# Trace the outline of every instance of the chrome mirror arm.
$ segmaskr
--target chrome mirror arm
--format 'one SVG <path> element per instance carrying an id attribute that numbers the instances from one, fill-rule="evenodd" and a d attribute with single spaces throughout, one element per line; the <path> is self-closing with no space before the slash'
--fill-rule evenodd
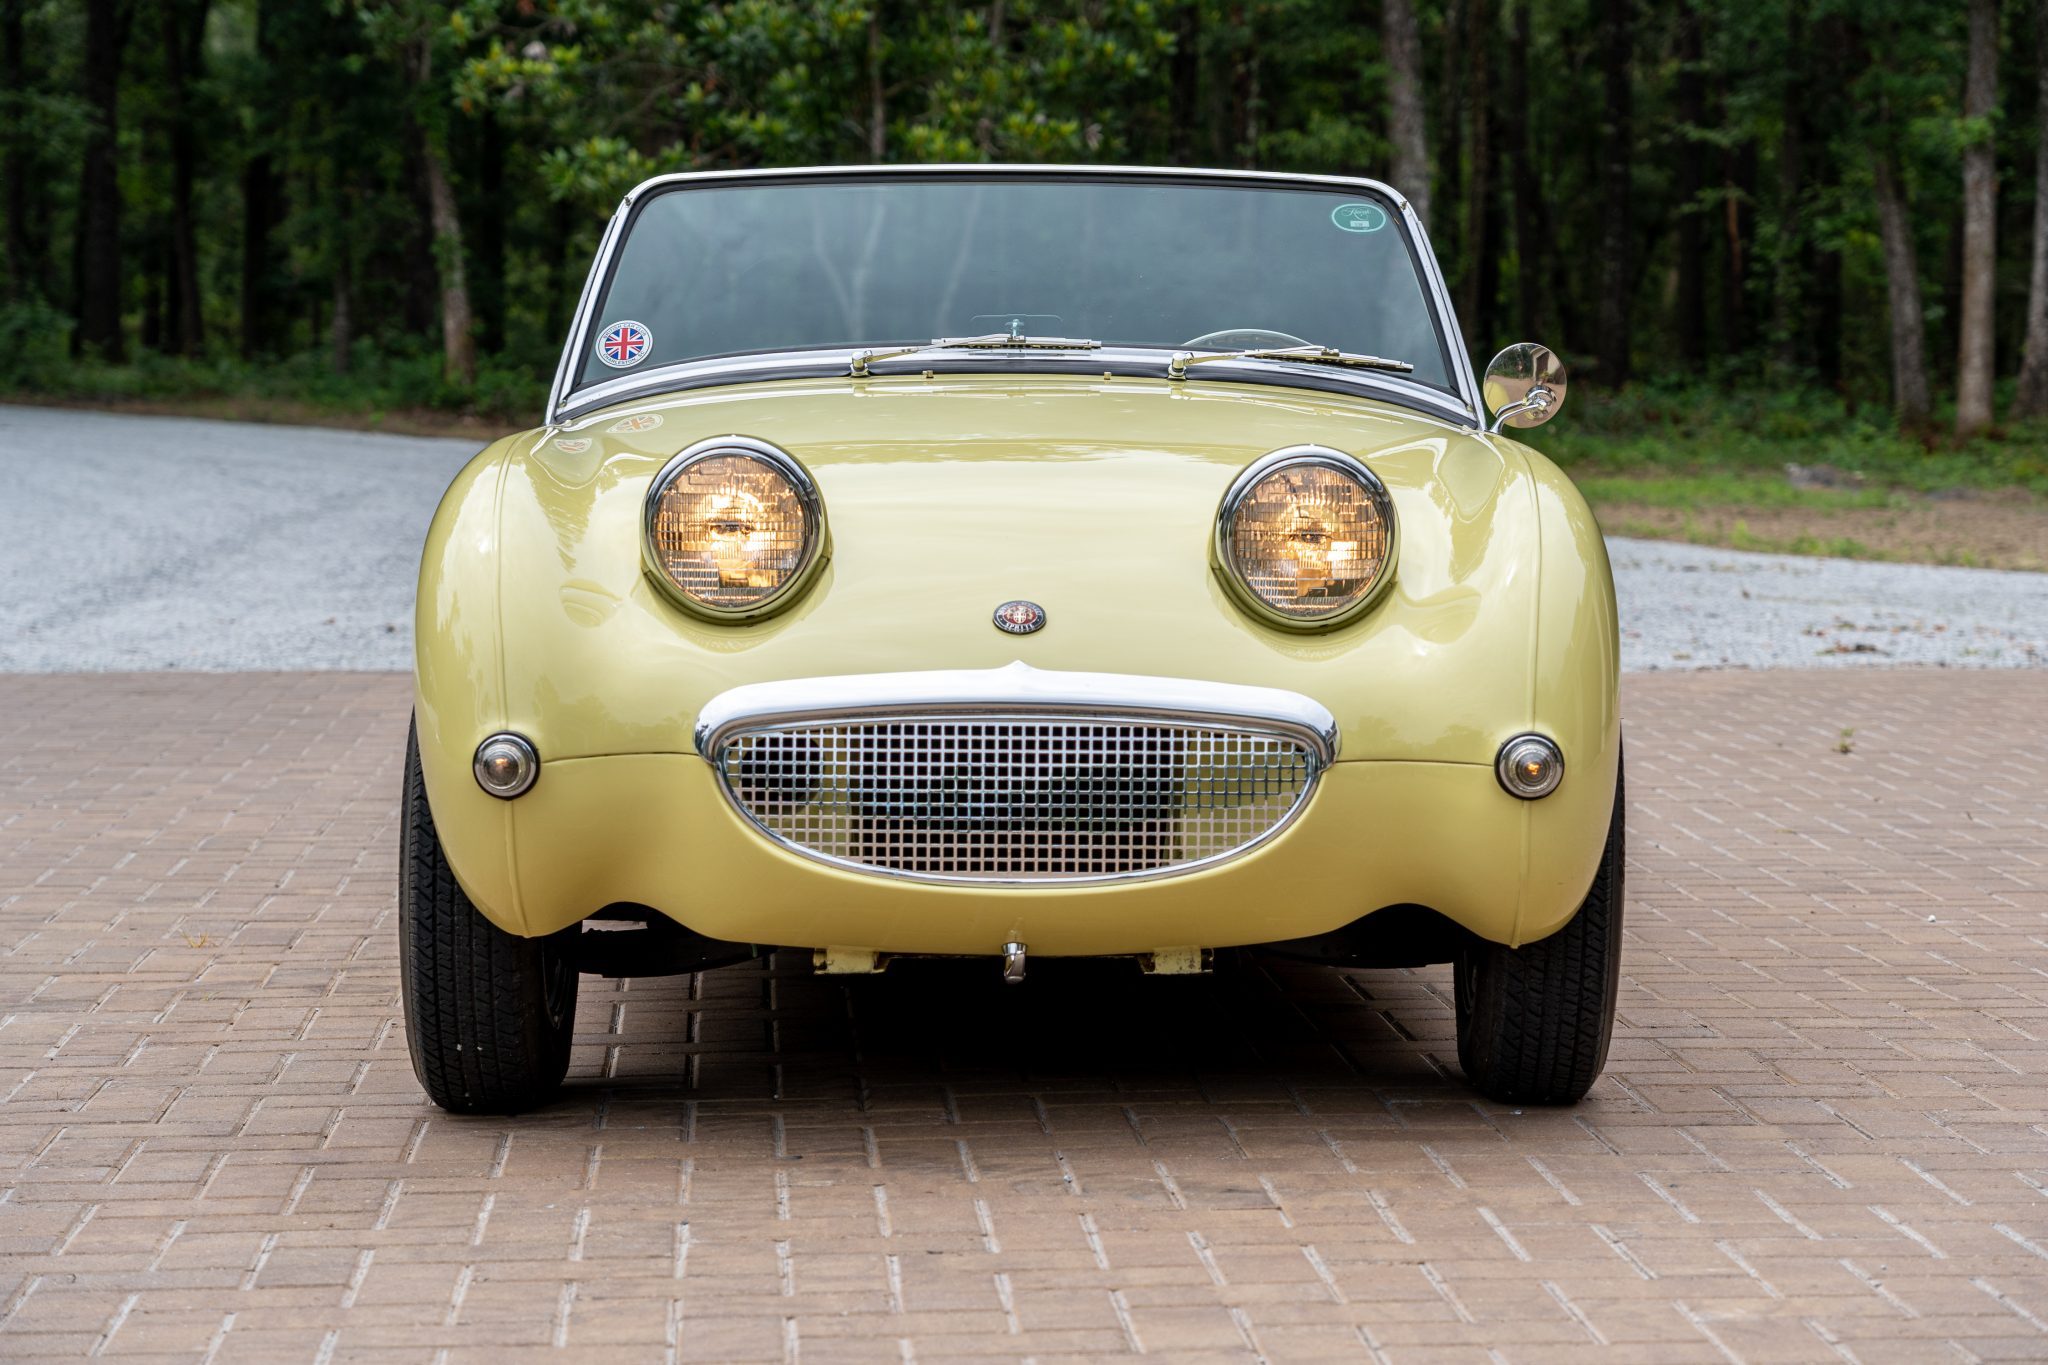
<path id="1" fill-rule="evenodd" d="M 1508 418 L 1527 411 L 1547 412 L 1553 402 L 1553 393 L 1546 387 L 1538 384 L 1522 399 L 1505 405 L 1494 413 L 1494 419 L 1488 428 L 1489 434 L 1497 434 L 1501 432 Z"/>

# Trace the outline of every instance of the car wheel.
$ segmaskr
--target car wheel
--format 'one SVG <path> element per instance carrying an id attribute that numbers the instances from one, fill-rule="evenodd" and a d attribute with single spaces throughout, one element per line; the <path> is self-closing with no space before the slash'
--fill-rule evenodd
<path id="1" fill-rule="evenodd" d="M 1454 968 L 1459 1060 L 1470 1083 L 1490 1100 L 1515 1104 L 1570 1104 L 1582 1098 L 1602 1069 L 1608 1052 L 1618 991 L 1624 899 L 1625 823 L 1620 774 L 1604 853 L 1584 902 L 1565 927 L 1543 939 L 1514 948 L 1474 939 L 1461 946 Z"/>
<path id="2" fill-rule="evenodd" d="M 547 1103 L 557 1093 L 568 1066 L 578 978 L 558 936 L 533 940 L 508 933 L 484 918 L 457 883 L 440 844 L 426 796 L 415 728 L 409 737 L 402 809 L 399 925 L 402 995 L 412 1063 L 420 1082 L 436 1105 L 456 1113 L 513 1113 Z"/>

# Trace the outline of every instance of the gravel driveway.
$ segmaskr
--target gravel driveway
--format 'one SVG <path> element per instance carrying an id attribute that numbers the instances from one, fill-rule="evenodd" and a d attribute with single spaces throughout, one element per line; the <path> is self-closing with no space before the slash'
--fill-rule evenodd
<path id="1" fill-rule="evenodd" d="M 0 671 L 403 669 L 410 667 L 409 625 L 418 547 L 435 500 L 476 447 L 470 442 L 188 419 L 0 406 Z M 1620 595 L 1626 669 L 1863 666 L 1902 663 L 1966 666 L 2048 666 L 2048 575 L 1760 555 L 1617 538 L 1610 542 Z"/>

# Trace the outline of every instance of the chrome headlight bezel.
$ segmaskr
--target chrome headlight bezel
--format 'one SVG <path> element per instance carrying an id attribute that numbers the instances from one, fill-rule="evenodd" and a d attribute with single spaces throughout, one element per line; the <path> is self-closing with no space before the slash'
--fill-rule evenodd
<path id="1" fill-rule="evenodd" d="M 737 623 L 761 619 L 785 608 L 799 596 L 829 555 L 829 536 L 823 500 L 815 482 L 798 460 L 770 442 L 739 435 L 726 435 L 697 442 L 674 455 L 652 479 L 642 504 L 641 537 L 643 565 L 648 575 L 669 600 L 701 619 L 722 623 Z M 779 587 L 765 597 L 741 607 L 727 607 L 692 596 L 666 571 L 656 538 L 656 518 L 665 493 L 678 477 L 693 466 L 719 456 L 743 457 L 765 464 L 789 484 L 801 508 L 805 526 L 805 544 L 798 563 Z"/>
<path id="2" fill-rule="evenodd" d="M 1399 552 L 1399 525 L 1390 496 L 1383 482 L 1359 459 L 1328 447 L 1306 444 L 1277 449 L 1247 465 L 1229 485 L 1218 508 L 1211 548 L 1212 565 L 1239 604 L 1260 622 L 1298 633 L 1326 632 L 1352 623 L 1381 598 L 1393 580 Z M 1376 575 L 1365 590 L 1339 610 L 1315 617 L 1294 616 L 1265 601 L 1245 580 L 1231 547 L 1239 512 L 1250 491 L 1276 472 L 1297 466 L 1324 467 L 1355 481 L 1365 492 L 1387 527 L 1387 546 Z"/>

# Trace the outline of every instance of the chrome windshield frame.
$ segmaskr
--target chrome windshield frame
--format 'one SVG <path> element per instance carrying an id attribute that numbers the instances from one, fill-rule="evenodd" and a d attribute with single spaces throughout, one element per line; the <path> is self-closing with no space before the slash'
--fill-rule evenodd
<path id="1" fill-rule="evenodd" d="M 607 225 L 574 312 L 549 395 L 545 421 L 555 427 L 632 398 L 664 392 L 769 380 L 845 376 L 856 354 L 873 346 L 807 348 L 698 358 L 576 388 L 575 375 L 635 206 L 655 192 L 698 185 L 899 181 L 948 179 L 1254 184 L 1361 192 L 1394 202 L 1449 361 L 1450 391 L 1380 371 L 1362 371 L 1305 363 L 1252 360 L 1211 362 L 1200 379 L 1357 394 L 1395 403 L 1457 425 L 1480 429 L 1484 423 L 1484 404 L 1454 308 L 1426 232 L 1406 197 L 1383 182 L 1366 178 L 1229 170 L 1080 165 L 933 164 L 694 172 L 653 177 L 628 191 Z M 1074 358 L 1044 351 L 924 350 L 900 369 L 878 368 L 874 377 L 938 371 L 954 374 L 1090 374 L 1164 378 L 1179 347 L 1107 346 Z"/>

